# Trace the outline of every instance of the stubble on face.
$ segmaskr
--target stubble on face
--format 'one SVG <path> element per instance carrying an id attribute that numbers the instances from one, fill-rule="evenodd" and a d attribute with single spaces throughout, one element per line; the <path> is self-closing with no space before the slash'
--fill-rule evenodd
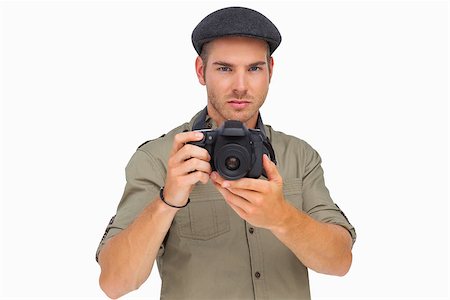
<path id="1" fill-rule="evenodd" d="M 208 45 L 208 55 L 207 64 L 204 69 L 204 73 L 208 100 L 208 113 L 219 125 L 226 120 L 238 120 L 244 123 L 251 128 L 255 127 L 260 107 L 262 106 L 268 93 L 270 78 L 270 74 L 267 50 L 267 44 L 263 41 L 251 38 L 237 37 L 227 37 L 212 41 Z"/>
<path id="2" fill-rule="evenodd" d="M 263 104 L 267 95 L 267 92 L 261 94 L 256 96 L 249 94 L 249 92 L 243 93 L 232 92 L 232 93 L 224 95 L 220 95 L 212 89 L 207 87 L 207 91 L 208 103 L 211 106 L 212 110 L 220 114 L 221 120 L 218 122 L 220 123 L 226 120 L 238 120 L 244 123 L 248 123 L 259 111 L 260 108 Z M 227 107 L 229 99 L 234 99 L 246 101 L 249 101 L 248 107 L 241 109 L 235 109 L 231 110 Z"/>

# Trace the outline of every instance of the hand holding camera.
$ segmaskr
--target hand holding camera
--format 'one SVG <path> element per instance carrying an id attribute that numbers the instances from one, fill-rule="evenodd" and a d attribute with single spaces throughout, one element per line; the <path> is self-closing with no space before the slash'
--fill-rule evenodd
<path id="1" fill-rule="evenodd" d="M 164 197 L 172 206 L 182 206 L 186 204 L 190 193 L 194 185 L 199 181 L 205 184 L 208 182 L 211 171 L 211 167 L 209 162 L 210 156 L 206 150 L 188 143 L 195 142 L 203 139 L 203 134 L 198 132 L 184 132 L 176 135 L 173 142 L 171 153 L 169 157 L 167 174 L 164 189 Z"/>
<path id="2" fill-rule="evenodd" d="M 203 138 L 199 141 L 193 141 L 188 143 L 206 149 L 211 158 L 210 162 L 212 171 L 216 171 L 224 178 L 228 180 L 236 180 L 243 177 L 254 178 L 258 178 L 262 175 L 266 176 L 263 167 L 262 158 L 265 153 L 275 162 L 273 150 L 264 133 L 258 129 L 248 129 L 241 121 L 230 120 L 225 122 L 222 126 L 215 130 L 202 130 L 196 131 L 203 134 Z"/>
<path id="3" fill-rule="evenodd" d="M 199 181 L 206 184 L 212 171 L 216 171 L 226 180 L 236 180 L 245 177 L 258 179 L 261 175 L 266 176 L 263 166 L 263 154 L 267 154 L 275 163 L 273 150 L 264 133 L 257 129 L 248 129 L 241 121 L 225 121 L 223 125 L 215 130 L 207 129 L 181 133 L 175 136 L 168 164 L 168 169 L 164 191 L 164 198 L 174 206 L 184 206 L 194 185 Z"/>

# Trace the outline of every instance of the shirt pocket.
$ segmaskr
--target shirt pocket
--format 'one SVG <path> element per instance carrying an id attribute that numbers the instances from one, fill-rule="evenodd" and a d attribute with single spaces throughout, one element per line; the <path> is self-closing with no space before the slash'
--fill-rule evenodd
<path id="1" fill-rule="evenodd" d="M 224 234 L 230 230 L 230 222 L 227 205 L 221 194 L 209 183 L 206 185 L 197 185 L 191 193 L 189 197 L 191 201 L 188 206 L 178 211 L 175 218 L 177 225 L 177 230 L 180 237 L 199 240 L 209 240 Z"/>
<path id="2" fill-rule="evenodd" d="M 291 178 L 287 179 L 284 179 L 283 189 L 283 193 L 286 200 L 297 208 L 297 209 L 302 210 L 303 201 L 302 190 L 302 179 L 300 178 Z"/>

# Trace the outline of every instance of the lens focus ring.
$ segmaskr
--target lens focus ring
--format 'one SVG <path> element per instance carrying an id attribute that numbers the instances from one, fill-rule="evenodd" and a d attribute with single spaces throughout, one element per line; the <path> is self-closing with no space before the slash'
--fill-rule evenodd
<path id="1" fill-rule="evenodd" d="M 214 161 L 215 167 L 221 176 L 228 180 L 235 180 L 243 177 L 247 174 L 251 167 L 251 155 L 247 149 L 241 145 L 232 143 L 225 145 L 219 149 L 216 149 L 214 157 Z"/>

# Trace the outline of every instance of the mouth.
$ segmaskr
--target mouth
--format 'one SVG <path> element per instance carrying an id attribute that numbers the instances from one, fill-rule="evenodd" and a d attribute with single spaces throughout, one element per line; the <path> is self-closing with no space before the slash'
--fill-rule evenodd
<path id="1" fill-rule="evenodd" d="M 234 99 L 227 102 L 234 108 L 237 109 L 241 109 L 245 108 L 250 105 L 251 102 L 246 100 L 240 100 Z"/>

